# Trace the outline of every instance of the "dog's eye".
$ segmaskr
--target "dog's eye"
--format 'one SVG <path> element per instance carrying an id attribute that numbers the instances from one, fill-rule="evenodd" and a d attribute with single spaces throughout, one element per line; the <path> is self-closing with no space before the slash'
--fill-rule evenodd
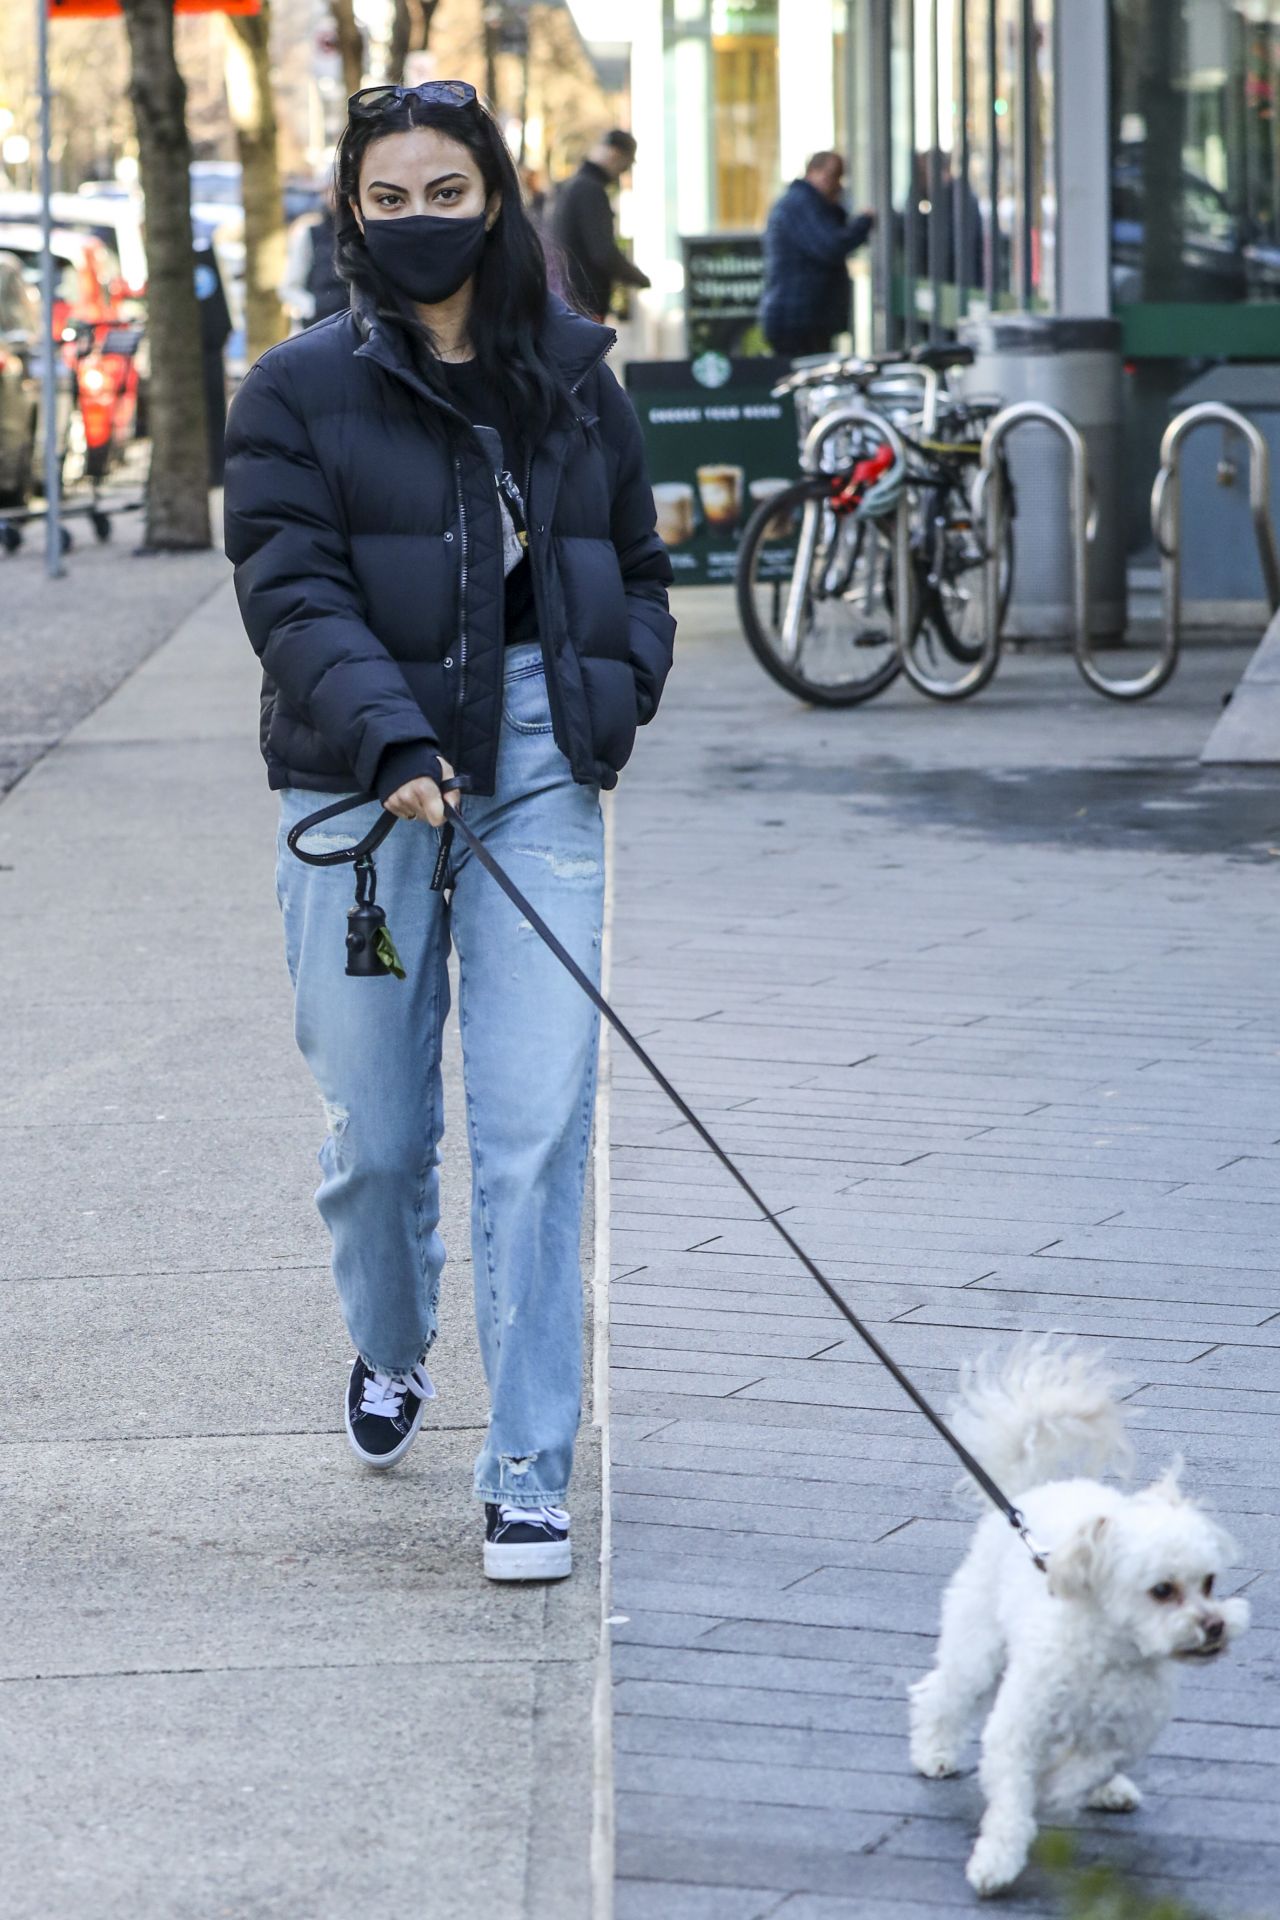
<path id="1" fill-rule="evenodd" d="M 1211 1595 L 1213 1591 L 1215 1576 L 1211 1574 L 1204 1579 L 1202 1586 L 1202 1592 L 1207 1597 Z"/>
<path id="2" fill-rule="evenodd" d="M 1156 1584 L 1149 1591 L 1151 1597 L 1159 1602 L 1167 1602 L 1175 1596 L 1177 1589 L 1173 1583 L 1165 1581 Z"/>

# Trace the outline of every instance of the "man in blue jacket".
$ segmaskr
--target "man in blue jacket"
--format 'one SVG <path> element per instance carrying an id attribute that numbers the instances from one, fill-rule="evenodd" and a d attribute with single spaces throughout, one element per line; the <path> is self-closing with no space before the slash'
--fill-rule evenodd
<path id="1" fill-rule="evenodd" d="M 865 212 L 850 218 L 841 199 L 844 165 L 840 154 L 822 150 L 811 157 L 803 177 L 792 182 L 771 209 L 765 235 L 765 284 L 760 317 L 772 351 L 786 357 L 830 351 L 833 336 L 849 326 L 849 279 L 845 263 L 848 254 L 864 243 L 874 224 L 874 215 Z"/>

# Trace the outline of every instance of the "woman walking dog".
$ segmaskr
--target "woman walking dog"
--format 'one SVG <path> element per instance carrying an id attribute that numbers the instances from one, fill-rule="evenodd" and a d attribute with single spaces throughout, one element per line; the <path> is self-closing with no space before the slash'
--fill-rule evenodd
<path id="1" fill-rule="evenodd" d="M 476 1320 L 492 1409 L 474 1480 L 486 1512 L 484 1569 L 494 1579 L 558 1578 L 571 1570 L 567 1498 L 581 1394 L 580 1216 L 594 1091 L 596 1012 L 459 842 L 438 891 L 447 778 L 467 777 L 467 818 L 591 976 L 597 978 L 604 878 L 599 789 L 611 787 L 657 705 L 671 660 L 670 570 L 657 533 L 636 420 L 604 360 L 614 335 L 548 297 L 542 253 L 499 129 L 464 82 L 368 88 L 353 96 L 337 159 L 337 263 L 351 290 L 351 310 L 271 350 L 248 375 L 231 413 L 226 484 L 226 540 L 247 632 L 263 664 L 262 743 L 270 785 L 281 793 L 278 883 L 300 1043 L 329 1117 L 316 1202 L 332 1236 L 334 1278 L 357 1356 L 347 1388 L 346 1427 L 354 1452 L 371 1467 L 389 1467 L 405 1455 L 422 1422 L 444 1249 L 437 1231 L 442 1029 L 448 1005 L 447 952 L 456 946 L 470 1155 Z M 343 972 L 351 868 L 303 866 L 284 836 L 331 795 L 377 795 L 340 822 L 354 844 L 389 810 L 404 822 L 378 853 L 378 888 L 407 977 L 353 980 Z"/>

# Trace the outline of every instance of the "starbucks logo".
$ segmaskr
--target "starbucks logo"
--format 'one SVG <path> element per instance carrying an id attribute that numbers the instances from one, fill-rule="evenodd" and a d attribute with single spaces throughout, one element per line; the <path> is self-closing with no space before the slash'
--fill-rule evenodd
<path id="1" fill-rule="evenodd" d="M 725 355 L 708 350 L 693 361 L 691 370 L 696 381 L 702 386 L 712 389 L 722 387 L 730 380 L 732 372 L 731 362 Z"/>

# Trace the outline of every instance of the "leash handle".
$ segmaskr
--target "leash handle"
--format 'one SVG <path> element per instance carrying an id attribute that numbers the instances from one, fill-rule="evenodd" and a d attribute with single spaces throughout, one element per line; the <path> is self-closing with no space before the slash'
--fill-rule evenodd
<path id="1" fill-rule="evenodd" d="M 963 1467 L 1018 1534 L 1039 1570 L 1047 1571 L 1047 1551 L 1032 1538 L 1024 1516 L 846 1301 L 726 1152 L 501 865 L 458 808 L 447 810 L 446 823 L 458 831 L 475 857 L 622 1040 L 852 1328 L 956 1456 Z M 359 795 L 326 808 L 298 824 L 287 837 L 292 852 L 313 865 L 327 865 L 367 857 L 395 826 L 397 817 L 388 813 L 358 846 L 323 855 L 304 855 L 296 843 L 301 834 L 323 821 L 368 802 L 371 796 Z M 442 792 L 468 790 L 468 778 L 455 776 L 440 782 Z"/>
<path id="2" fill-rule="evenodd" d="M 397 816 L 386 811 L 364 838 L 353 846 L 317 853 L 304 851 L 299 843 L 303 835 L 328 820 L 371 802 L 376 796 L 360 794 L 334 803 L 308 816 L 293 827 L 287 835 L 287 843 L 291 851 L 306 864 L 323 867 L 363 861 L 382 844 L 396 824 Z"/>

